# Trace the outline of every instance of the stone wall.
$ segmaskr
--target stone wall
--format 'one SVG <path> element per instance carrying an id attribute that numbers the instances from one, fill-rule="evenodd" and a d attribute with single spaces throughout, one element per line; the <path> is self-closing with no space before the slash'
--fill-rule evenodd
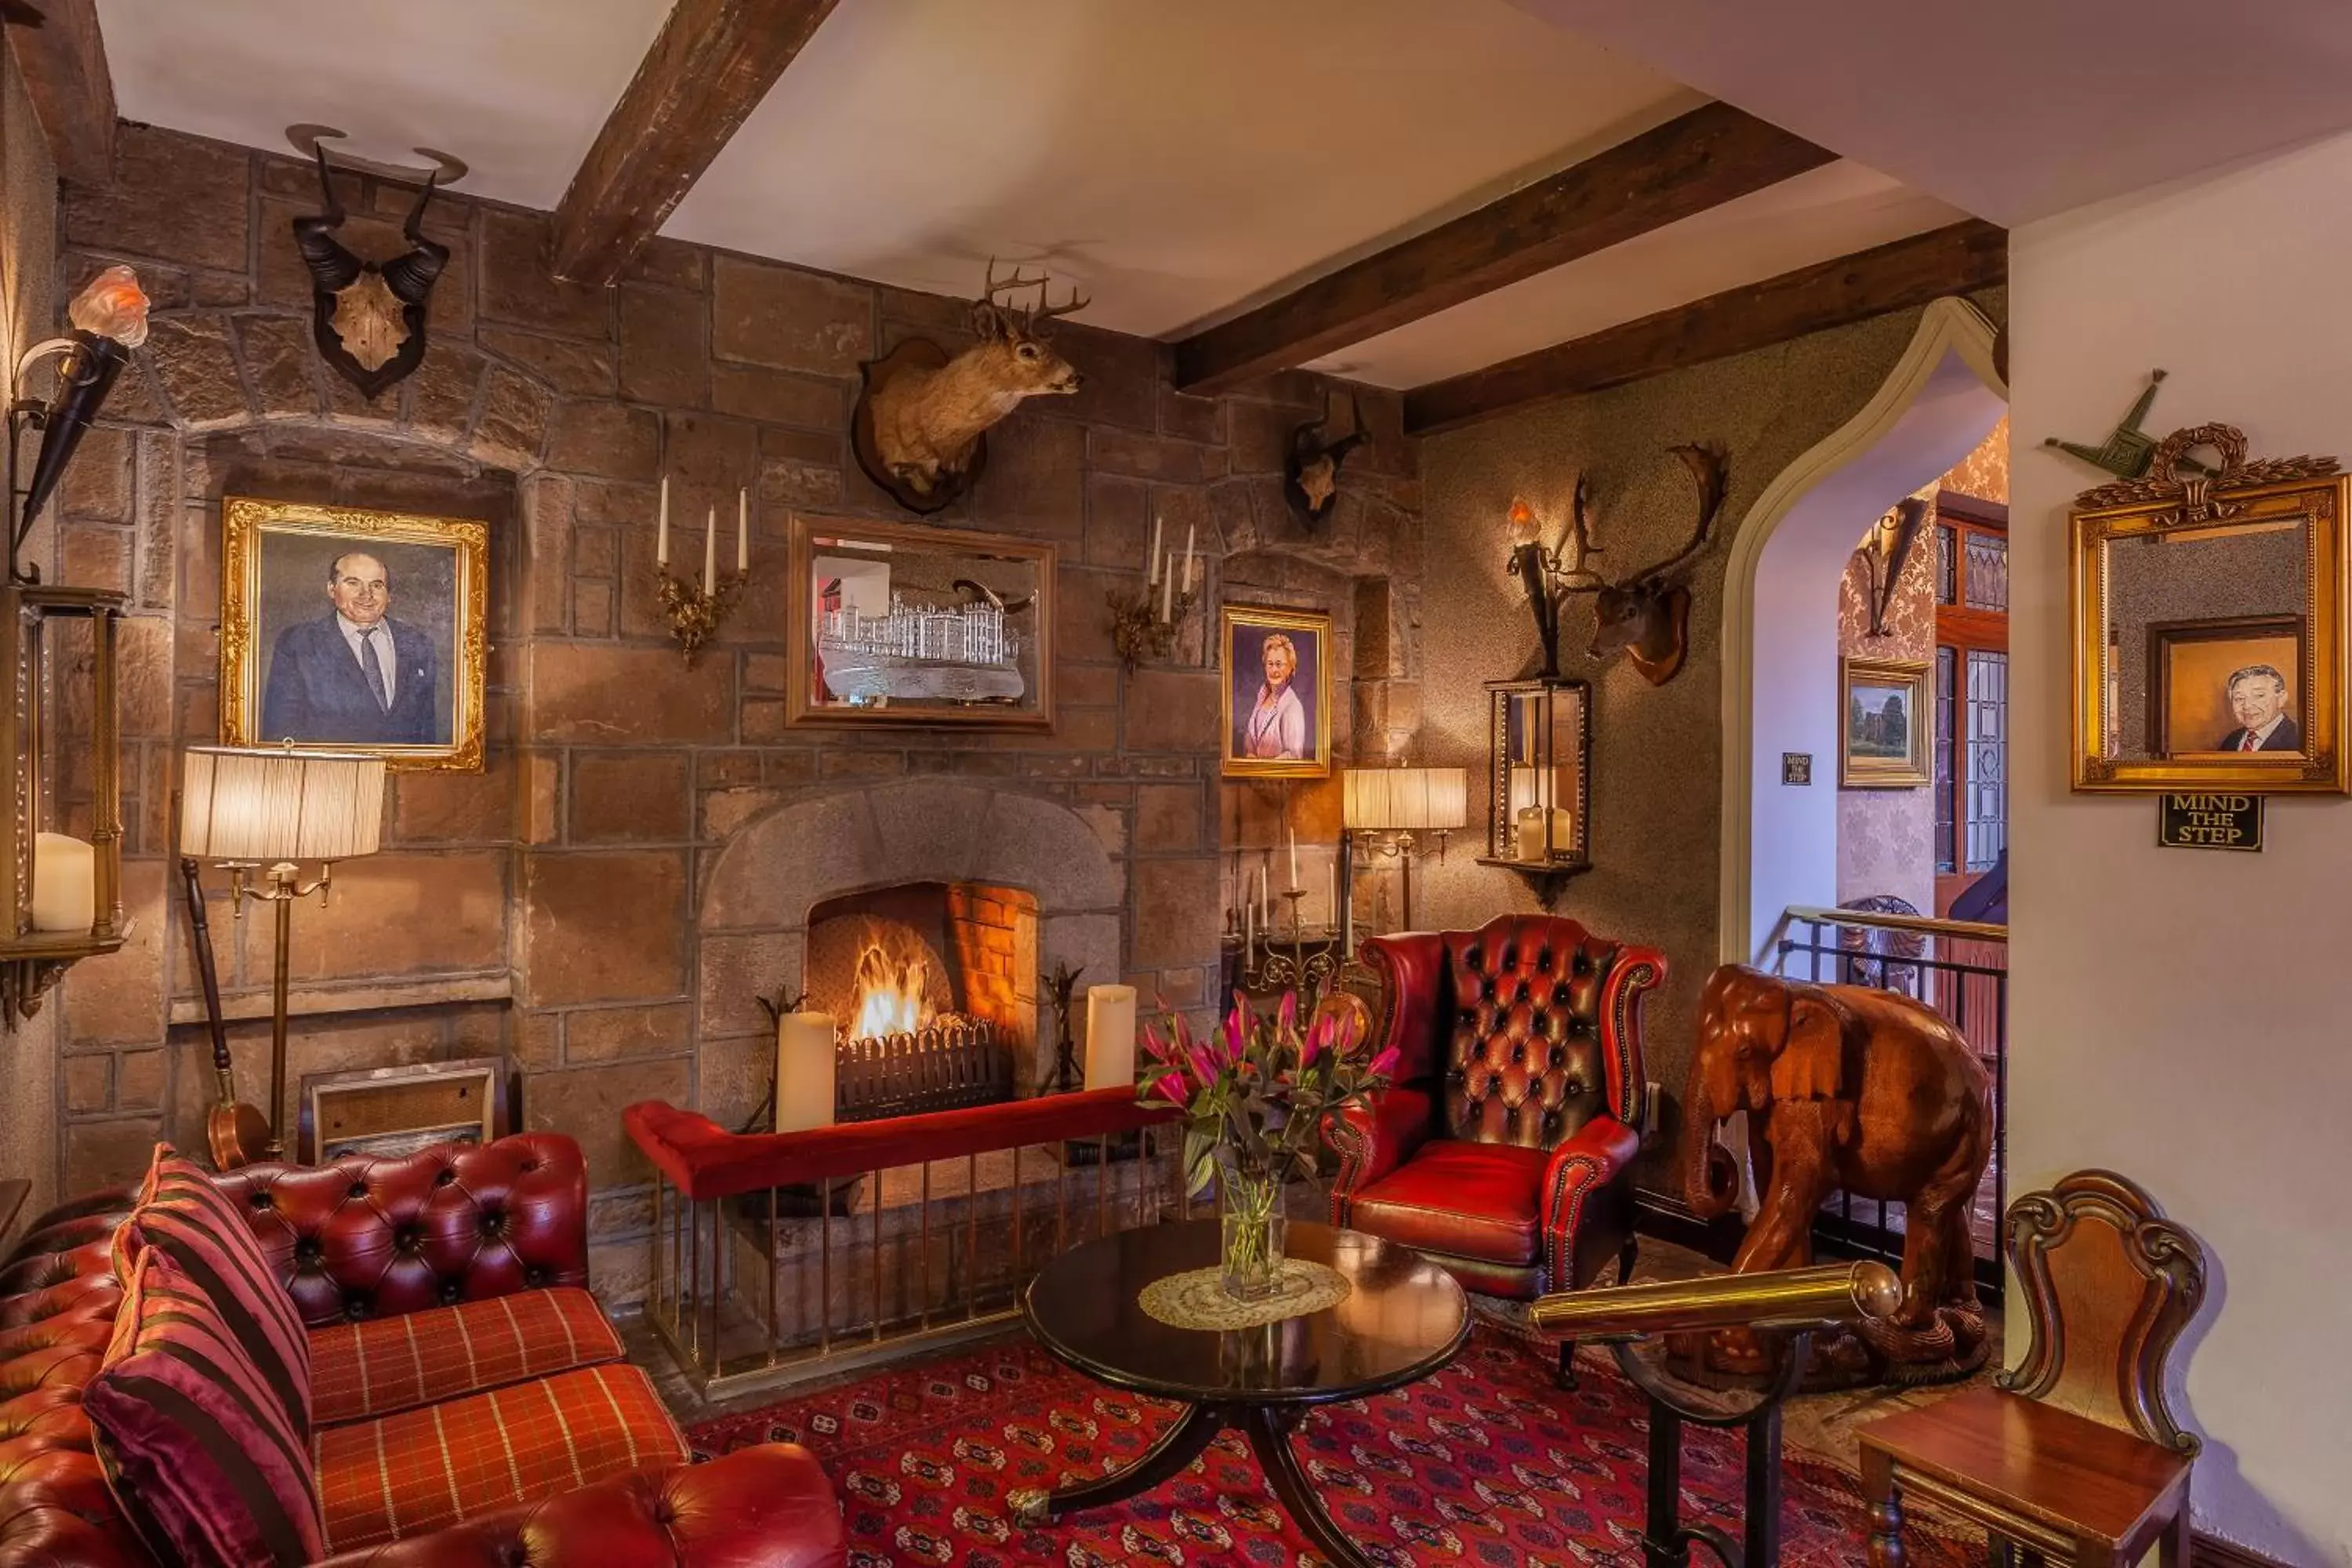
<path id="1" fill-rule="evenodd" d="M 1474 780 L 1467 847 L 1416 879 L 1417 924 L 1473 925 L 1503 910 L 1541 908 L 1517 875 L 1475 863 L 1487 824 L 1478 783 L 1486 773 L 1484 681 L 1514 677 L 1532 665 L 1538 642 L 1520 584 L 1507 574 L 1505 520 L 1514 496 L 1526 496 L 1546 518 L 1564 520 L 1579 471 L 1589 473 L 1596 542 L 1612 574 L 1671 555 L 1692 526 L 1690 479 L 1667 448 L 1688 441 L 1715 444 L 1727 459 L 1728 494 L 1711 542 L 1694 566 L 1687 661 L 1669 684 L 1653 688 L 1623 659 L 1598 667 L 1581 656 L 1591 632 L 1590 600 L 1573 601 L 1562 616 L 1563 672 L 1593 681 L 1592 869 L 1570 882 L 1557 910 L 1609 937 L 1644 942 L 1667 953 L 1670 977 L 1647 1009 L 1647 1074 L 1665 1089 L 1662 1134 L 1645 1149 L 1645 1179 L 1665 1186 L 1679 1128 L 1675 1106 L 1688 1063 L 1698 994 L 1717 957 L 1722 780 L 1724 572 L 1730 539 L 1766 486 L 1796 458 L 1853 416 L 1878 388 L 1916 329 L 1920 312 L 1906 311 L 1484 422 L 1422 443 L 1427 500 L 1420 747 L 1429 763 L 1465 765 Z M 2006 300 L 1998 290 L 1975 298 L 1997 321 L 2006 318 Z"/>
<path id="2" fill-rule="evenodd" d="M 340 500 L 488 519 L 493 539 L 488 762 L 481 773 L 397 775 L 381 856 L 339 867 L 333 903 L 295 912 L 295 1072 L 504 1049 L 521 1071 L 525 1120 L 580 1137 L 601 1190 L 599 1277 L 616 1298 L 632 1292 L 644 1170 L 619 1131 L 624 1104 L 658 1096 L 737 1121 L 761 1098 L 766 1068 L 752 997 L 787 978 L 782 931 L 806 919 L 808 897 L 781 889 L 785 923 L 751 928 L 707 896 L 730 846 L 776 814 L 929 780 L 1081 819 L 1112 870 L 1116 899 L 1086 936 L 1108 951 L 1087 978 L 1116 970 L 1180 1006 L 1209 1003 L 1219 925 L 1218 682 L 1199 626 L 1171 663 L 1123 673 L 1109 647 L 1105 592 L 1139 587 L 1151 519 L 1200 538 L 1213 608 L 1232 556 L 1248 560 L 1252 583 L 1298 569 L 1335 607 L 1405 602 L 1387 578 L 1419 554 L 1418 479 L 1392 395 L 1363 396 L 1380 441 L 1351 460 L 1334 522 L 1309 541 L 1283 509 L 1277 473 L 1290 428 L 1321 412 L 1323 383 L 1289 374 L 1215 400 L 1172 394 L 1159 344 L 1065 322 L 1056 342 L 1087 377 L 1078 396 L 1033 403 L 992 434 L 986 479 L 935 521 L 1049 539 L 1058 546 L 1060 728 L 1054 735 L 800 730 L 785 726 L 783 538 L 791 512 L 901 517 L 848 458 L 845 433 L 860 362 L 914 334 L 962 342 L 964 304 L 662 240 L 615 289 L 583 289 L 546 275 L 542 215 L 444 196 L 426 226 L 454 254 L 432 301 L 433 346 L 419 374 L 371 406 L 320 364 L 288 223 L 317 204 L 314 174 L 293 161 L 126 126 L 113 187 L 65 202 L 59 285 L 118 258 L 138 264 L 158 305 L 153 339 L 89 442 L 56 554 L 65 580 L 125 588 L 138 611 L 124 639 L 131 944 L 68 980 L 55 1161 L 70 1188 L 132 1173 L 156 1136 L 195 1142 L 210 1086 L 181 913 L 166 895 L 177 751 L 216 737 L 219 500 L 226 492 Z M 652 563 L 657 479 L 669 474 L 680 516 L 753 492 L 753 585 L 714 647 L 688 670 L 659 618 Z M 218 889 L 211 912 L 236 1013 L 257 1014 L 268 963 L 266 922 L 234 922 Z M 410 191 L 352 181 L 344 240 L 366 255 L 391 254 Z M 240 1092 L 262 1100 L 266 1026 L 235 1026 Z M 1404 677 L 1406 643 L 1382 625 L 1381 669 Z M 790 877 L 789 856 L 748 875 Z"/>

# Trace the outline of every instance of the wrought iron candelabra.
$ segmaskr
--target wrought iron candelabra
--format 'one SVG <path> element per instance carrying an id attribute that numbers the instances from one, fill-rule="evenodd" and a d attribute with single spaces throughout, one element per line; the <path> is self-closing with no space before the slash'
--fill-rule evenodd
<path id="1" fill-rule="evenodd" d="M 1301 904 L 1307 894 L 1304 889 L 1291 889 L 1279 894 L 1286 905 L 1281 935 L 1272 929 L 1241 934 L 1238 979 L 1242 989 L 1252 994 L 1290 989 L 1297 992 L 1303 1010 L 1310 1013 L 1346 964 L 1349 956 L 1342 931 L 1336 927 L 1310 932 L 1301 920 Z"/>
<path id="2" fill-rule="evenodd" d="M 732 609 L 750 576 L 747 571 L 733 571 L 719 574 L 714 587 L 705 589 L 686 579 L 673 575 L 666 566 L 656 566 L 660 602 L 674 636 L 680 643 L 688 667 L 692 668 L 703 646 L 714 637 Z"/>
<path id="3" fill-rule="evenodd" d="M 1176 592 L 1163 599 L 1160 591 L 1148 585 L 1139 591 L 1111 589 L 1105 599 L 1110 611 L 1113 647 L 1125 668 L 1130 673 L 1147 660 L 1167 659 L 1173 655 L 1177 637 L 1199 599 L 1197 594 L 1187 591 Z M 1169 608 L 1165 616 L 1160 613 L 1163 601 Z"/>

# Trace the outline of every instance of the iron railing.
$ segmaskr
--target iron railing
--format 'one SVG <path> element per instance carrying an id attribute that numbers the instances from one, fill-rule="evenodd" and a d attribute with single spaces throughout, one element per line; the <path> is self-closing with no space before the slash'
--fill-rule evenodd
<path id="1" fill-rule="evenodd" d="M 986 1332 L 1016 1314 L 1020 1293 L 1047 1260 L 1073 1245 L 1113 1231 L 1191 1215 L 1179 1172 L 1181 1139 L 1169 1112 L 1144 1110 L 1130 1089 L 1110 1089 L 780 1133 L 730 1134 L 699 1115 L 655 1101 L 628 1107 L 624 1125 L 656 1172 L 646 1319 L 696 1392 L 709 1399 L 824 1374 L 905 1353 L 918 1342 L 949 1342 Z"/>
<path id="2" fill-rule="evenodd" d="M 1998 1296 L 2003 1285 L 2000 1218 L 2005 1211 L 2007 931 L 2005 925 L 1813 907 L 1790 907 L 1776 948 L 1780 973 L 1811 982 L 1862 984 L 1902 992 L 1936 1007 L 1971 1045 L 1993 1080 L 1995 1136 L 1992 1158 L 1971 1209 L 1971 1232 L 1979 1287 Z M 1815 1243 L 1828 1250 L 1900 1263 L 1904 1233 L 1903 1205 L 1841 1191 L 1832 1196 L 1815 1223 Z"/>

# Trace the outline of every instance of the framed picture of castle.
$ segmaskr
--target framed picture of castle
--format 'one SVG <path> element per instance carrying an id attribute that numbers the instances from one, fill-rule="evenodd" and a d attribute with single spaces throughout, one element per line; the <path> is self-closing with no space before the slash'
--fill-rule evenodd
<path id="1" fill-rule="evenodd" d="M 1902 788 L 1924 786 L 1932 782 L 1928 747 L 1928 665 L 1924 662 L 1842 659 L 1841 786 L 1850 788 Z"/>
<path id="2" fill-rule="evenodd" d="M 915 525 L 796 516 L 790 532 L 788 721 L 794 725 L 905 725 L 1046 730 L 1054 728 L 1055 546 L 1048 542 Z"/>

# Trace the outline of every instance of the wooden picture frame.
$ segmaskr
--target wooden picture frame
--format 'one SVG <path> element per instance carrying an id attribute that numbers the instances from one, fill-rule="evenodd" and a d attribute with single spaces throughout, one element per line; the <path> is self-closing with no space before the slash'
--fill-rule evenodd
<path id="1" fill-rule="evenodd" d="M 484 763 L 488 529 L 485 521 L 231 496 L 224 498 L 219 685 L 221 742 L 235 746 L 302 745 L 380 755 L 394 771 L 479 771 Z M 371 674 L 362 650 L 383 656 Z"/>
<path id="2" fill-rule="evenodd" d="M 1057 550 L 1052 542 L 957 529 L 795 515 L 789 534 L 787 723 L 795 726 L 916 726 L 1051 731 L 1055 726 L 1055 669 Z"/>
<path id="3" fill-rule="evenodd" d="M 2352 485 L 2330 458 L 2247 461 L 2242 434 L 2218 424 L 2177 432 L 2159 446 L 2147 476 L 2084 492 L 2070 517 L 2070 610 L 2074 637 L 2073 788 L 2082 792 L 2179 793 L 2345 793 L 2352 784 L 2342 749 L 2347 720 L 2345 600 L 2348 578 L 2345 522 Z M 2209 703 L 2190 723 L 2174 663 L 2213 644 L 2221 663 L 2198 668 L 2197 679 L 2221 679 L 2234 710 L 2235 676 L 2270 666 L 2279 679 L 2259 683 L 2273 704 L 2255 714 L 2291 719 L 2299 745 L 2286 750 L 2267 731 L 2250 752 L 2224 743 L 2238 735 Z M 2210 448 L 2221 456 L 2219 473 L 2181 478 L 2176 466 L 2188 451 Z M 2219 731 L 2209 744 L 2192 743 L 2206 731 Z"/>
<path id="4" fill-rule="evenodd" d="M 1840 784 L 1845 788 L 1915 788 L 1932 784 L 1930 663 L 1842 658 L 1840 663 Z"/>
<path id="5" fill-rule="evenodd" d="M 297 1148 L 302 1164 L 322 1163 L 354 1153 L 399 1158 L 433 1144 L 450 1142 L 488 1143 L 509 1131 L 507 1063 L 502 1056 L 305 1074 L 299 1084 Z"/>
<path id="6" fill-rule="evenodd" d="M 1331 679 L 1333 619 L 1327 614 L 1276 607 L 1228 604 L 1220 610 L 1221 775 L 1231 778 L 1324 778 L 1331 774 Z M 1287 649 L 1292 667 L 1278 695 L 1270 700 L 1265 661 L 1268 649 Z"/>

